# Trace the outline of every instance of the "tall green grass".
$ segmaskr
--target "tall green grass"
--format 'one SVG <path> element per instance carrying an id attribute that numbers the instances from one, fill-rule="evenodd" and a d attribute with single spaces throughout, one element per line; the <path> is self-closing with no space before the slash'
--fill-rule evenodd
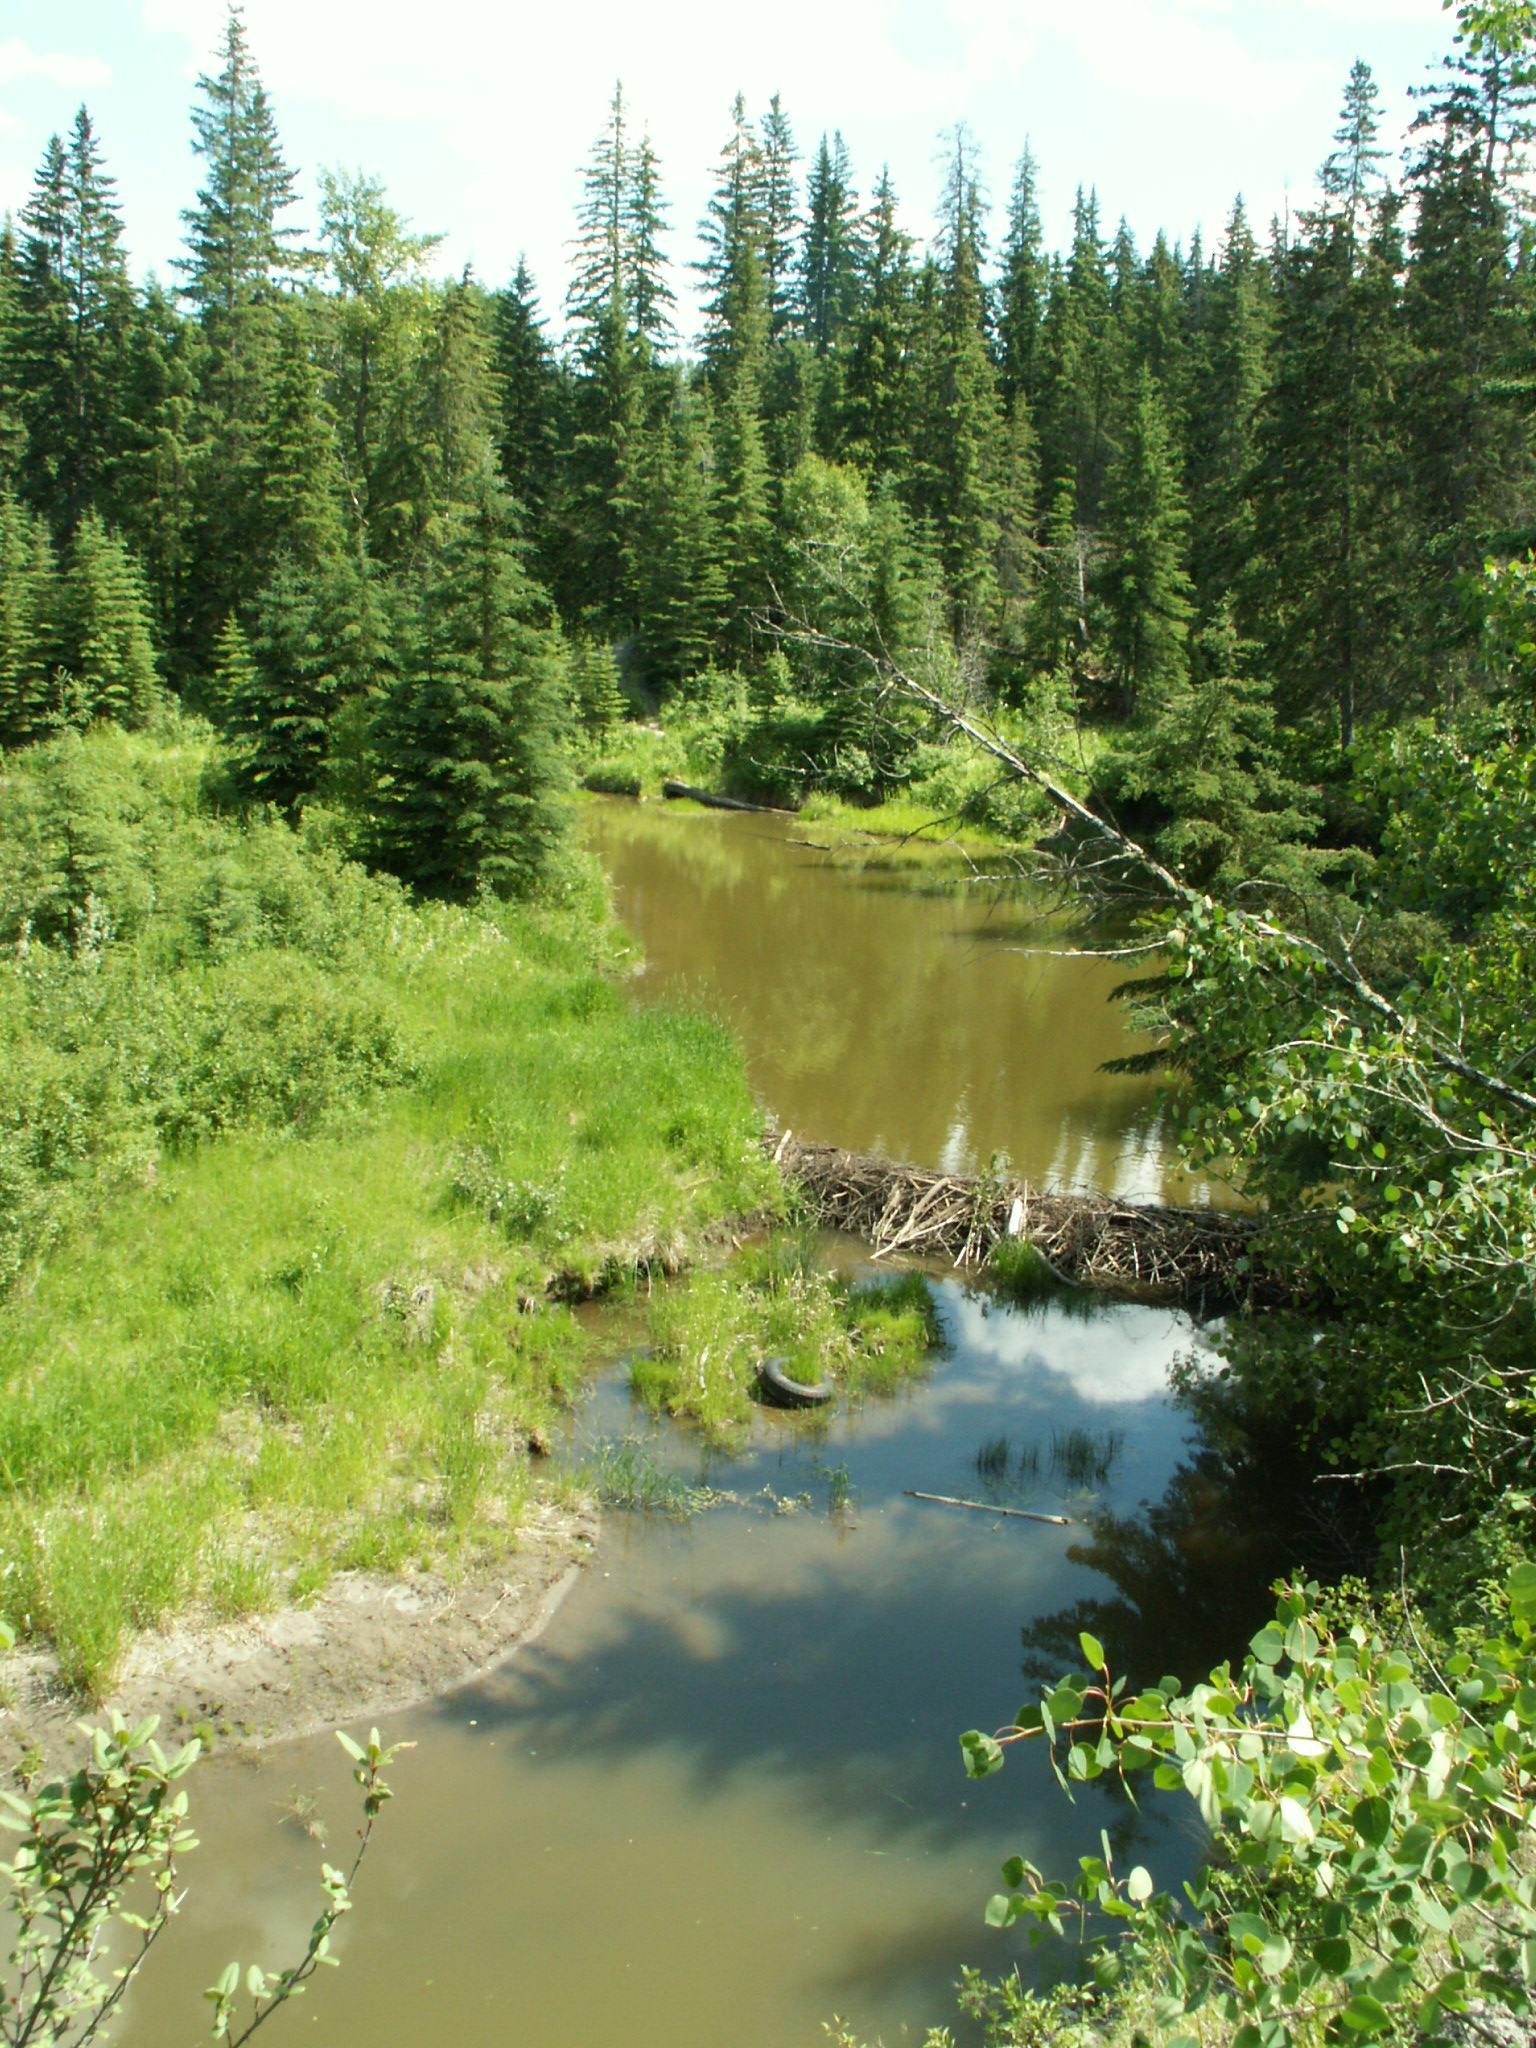
<path id="1" fill-rule="evenodd" d="M 195 1604 L 225 1615 L 314 1591 L 334 1569 L 441 1562 L 475 1545 L 511 1543 L 530 1481 L 524 1446 L 579 1383 L 586 1337 L 575 1318 L 542 1302 L 552 1268 L 602 1269 L 774 1198 L 740 1058 L 721 1026 L 682 1011 L 629 1009 L 606 970 L 616 944 L 596 871 L 573 867 L 557 900 L 538 905 L 424 906 L 348 864 L 325 827 L 220 818 L 200 798 L 207 738 L 180 726 L 159 742 L 103 733 L 7 766 L 9 792 L 0 803 L 0 934 L 21 965 L 0 981 L 0 1239 L 11 1248 L 0 1315 L 0 1614 L 54 1643 L 69 1681 L 99 1693 L 130 1634 Z M 108 853 L 81 899 L 110 904 L 84 937 L 41 823 L 63 775 L 76 813 L 102 812 Z"/>

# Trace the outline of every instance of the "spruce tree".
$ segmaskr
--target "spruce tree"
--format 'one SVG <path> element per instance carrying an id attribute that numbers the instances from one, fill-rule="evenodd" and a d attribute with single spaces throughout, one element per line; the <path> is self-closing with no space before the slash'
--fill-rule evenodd
<path id="1" fill-rule="evenodd" d="M 594 146 L 585 171 L 574 270 L 566 301 L 569 332 L 578 372 L 562 509 L 568 540 L 556 587 L 570 612 L 588 611 L 607 630 L 617 636 L 631 630 L 636 600 L 634 566 L 641 542 L 636 523 L 642 449 L 650 401 L 649 342 L 638 331 L 632 299 L 634 268 L 631 258 L 629 203 L 631 158 L 622 89 L 616 88 L 607 124 Z"/>
<path id="2" fill-rule="evenodd" d="M 790 121 L 775 93 L 759 127 L 760 190 L 757 204 L 762 223 L 762 258 L 768 310 L 770 343 L 778 341 L 790 328 L 796 311 L 794 272 L 799 227 L 795 169 L 798 157 Z"/>
<path id="3" fill-rule="evenodd" d="M 732 131 L 721 153 L 717 181 L 699 230 L 705 257 L 695 265 L 706 291 L 704 354 L 718 396 L 743 350 L 759 352 L 766 347 L 769 325 L 764 249 L 766 229 L 762 214 L 763 187 L 761 149 L 749 122 L 743 97 L 738 94 L 732 106 Z"/>
<path id="4" fill-rule="evenodd" d="M 1002 253 L 1002 270 L 998 288 L 998 387 L 1005 407 L 1011 412 L 1021 394 L 1030 405 L 1038 399 L 1041 378 L 1040 341 L 1047 297 L 1049 272 L 1037 195 L 1038 167 L 1027 141 L 1017 168 L 1009 206 L 1008 227 Z"/>
<path id="5" fill-rule="evenodd" d="M 1050 674 L 1064 674 L 1088 651 L 1088 602 L 1085 537 L 1077 520 L 1075 476 L 1069 473 L 1058 480 L 1046 522 L 1038 579 L 1030 609 L 1027 632 L 1029 651 L 1036 667 Z"/>
<path id="6" fill-rule="evenodd" d="M 238 745 L 236 779 L 249 798 L 291 812 L 320 789 L 329 750 L 330 724 L 344 696 L 327 637 L 318 573 L 285 553 L 278 559 L 259 597 L 251 670 L 239 668 L 219 678 L 227 730 Z M 219 645 L 233 657 L 227 620 Z"/>
<path id="7" fill-rule="evenodd" d="M 111 495 L 121 526 L 143 570 L 156 633 L 173 682 L 184 678 L 191 661 L 187 589 L 196 468 L 200 452 L 197 436 L 196 393 L 200 367 L 200 337 L 196 325 L 181 315 L 158 285 L 152 284 L 135 314 L 127 344 L 128 363 L 124 391 L 124 439 Z"/>
<path id="8" fill-rule="evenodd" d="M 295 201 L 295 175 L 283 159 L 273 113 L 247 40 L 242 9 L 230 0 L 217 74 L 200 76 L 192 115 L 193 145 L 203 179 L 194 205 L 183 214 L 188 254 L 179 262 L 184 296 L 197 314 L 206 351 L 199 383 L 200 434 L 207 456 L 197 465 L 195 520 L 188 585 L 191 646 L 196 659 L 207 659 L 220 623 L 232 604 L 247 611 L 270 567 L 275 541 L 261 503 L 262 443 L 281 331 L 277 306 L 283 281 L 304 260 L 289 250 L 296 232 L 281 219 Z"/>
<path id="9" fill-rule="evenodd" d="M 942 270 L 923 404 L 924 415 L 917 483 L 918 509 L 933 517 L 941 539 L 944 567 L 959 630 L 985 630 L 996 599 L 996 562 L 1002 507 L 1002 414 L 986 329 L 987 304 L 983 281 L 982 203 L 973 140 L 963 127 L 954 131 L 950 164 L 941 207 L 939 246 Z"/>
<path id="10" fill-rule="evenodd" d="M 1254 485 L 1259 616 L 1284 715 L 1294 719 L 1330 706 L 1342 748 L 1352 746 L 1359 716 L 1397 695 L 1402 660 L 1401 453 L 1394 392 L 1402 365 L 1397 278 L 1402 258 L 1396 200 L 1379 174 L 1378 109 L 1369 71 L 1358 64 L 1351 75 L 1336 150 L 1324 167 L 1322 204 L 1304 214 L 1279 267 L 1274 382 L 1261 419 Z"/>
<path id="11" fill-rule="evenodd" d="M 502 475 L 511 494 L 526 511 L 533 531 L 538 533 L 555 484 L 560 417 L 561 383 L 553 351 L 541 318 L 534 283 L 525 261 L 521 257 L 512 284 L 496 296 L 494 311 L 494 364 L 498 411 L 497 443 Z"/>
<path id="12" fill-rule="evenodd" d="M 320 572 L 335 561 L 346 541 L 341 507 L 343 483 L 335 421 L 326 398 L 320 368 L 311 355 L 309 322 L 286 307 L 279 314 L 277 349 L 255 467 L 265 526 L 282 551 L 307 570 Z"/>
<path id="13" fill-rule="evenodd" d="M 0 488 L 14 488 L 18 482 L 25 450 L 26 438 L 21 405 L 21 387 L 18 357 L 20 262 L 13 222 L 8 211 L 0 220 Z"/>
<path id="14" fill-rule="evenodd" d="M 566 658 L 541 596 L 522 571 L 502 489 L 489 472 L 478 479 L 473 497 L 448 513 L 439 554 L 424 578 L 418 614 L 397 680 L 380 705 L 374 728 L 377 804 L 376 832 L 381 859 L 403 878 L 433 892 L 464 896 L 484 887 L 500 894 L 524 893 L 539 883 L 562 839 L 560 726 Z"/>
<path id="15" fill-rule="evenodd" d="M 1187 565 L 1189 522 L 1164 400 L 1150 370 L 1143 367 L 1121 435 L 1121 445 L 1106 487 L 1106 540 L 1111 553 L 1105 579 L 1108 645 L 1120 685 L 1123 711 L 1129 717 L 1139 709 L 1155 716 L 1154 707 L 1187 682 L 1189 629 L 1193 608 Z"/>
<path id="16" fill-rule="evenodd" d="M 731 606 L 723 567 L 715 497 L 715 466 L 708 390 L 681 370 L 676 375 L 662 431 L 649 443 L 643 494 L 643 526 L 651 541 L 640 561 L 640 633 L 648 680 L 662 692 L 687 681 L 707 666 Z"/>
<path id="17" fill-rule="evenodd" d="M 219 630 L 215 646 L 210 696 L 213 713 L 227 729 L 237 730 L 247 716 L 258 711 L 261 695 L 261 681 L 249 641 L 236 615 L 231 611 Z"/>
<path id="18" fill-rule="evenodd" d="M 219 73 L 198 77 L 199 102 L 192 115 L 194 153 L 201 161 L 204 181 L 194 206 L 184 213 L 188 254 L 179 265 L 186 280 L 183 289 L 202 319 L 213 351 L 212 400 L 227 422 L 249 417 L 259 392 L 263 335 L 260 313 L 295 260 L 289 250 L 298 233 L 280 218 L 294 204 L 296 176 L 284 160 L 272 110 L 249 46 L 240 0 L 229 0 Z"/>
<path id="19" fill-rule="evenodd" d="M 841 133 L 830 138 L 823 134 L 807 186 L 807 212 L 799 258 L 798 312 L 801 330 L 819 357 L 841 348 L 859 308 L 864 252 L 859 213 L 848 153 Z"/>
<path id="20" fill-rule="evenodd" d="M 624 719 L 624 699 L 619 687 L 618 666 L 612 646 L 608 643 L 582 638 L 571 648 L 569 657 L 572 700 L 583 727 L 592 736 L 600 738 Z"/>
<path id="21" fill-rule="evenodd" d="M 59 588 L 56 562 L 45 524 L 35 515 L 29 515 L 9 488 L 0 492 L 0 747 L 19 747 L 42 738 L 59 723 L 60 695 L 58 672 L 62 651 L 59 630 Z"/>
<path id="22" fill-rule="evenodd" d="M 639 146 L 629 153 L 626 168 L 623 211 L 625 292 L 632 336 L 642 346 L 647 362 L 663 357 L 676 338 L 674 314 L 677 299 L 669 281 L 662 239 L 668 223 L 660 183 L 660 168 L 648 134 L 643 134 Z"/>
<path id="23" fill-rule="evenodd" d="M 1217 273 L 1212 281 L 1192 415 L 1191 461 L 1197 477 L 1194 505 L 1196 581 L 1207 613 L 1224 593 L 1242 594 L 1254 551 L 1254 512 L 1251 495 L 1261 410 L 1271 379 L 1270 352 L 1274 306 L 1266 269 L 1239 197 L 1230 216 Z"/>
<path id="24" fill-rule="evenodd" d="M 1536 125 L 1536 33 L 1528 9 L 1462 8 L 1455 48 L 1436 84 L 1421 91 L 1407 175 L 1412 225 L 1403 313 L 1415 359 L 1408 373 L 1405 415 L 1415 491 L 1422 587 L 1416 604 L 1418 636 L 1441 650 L 1469 636 L 1457 579 L 1479 569 L 1488 550 L 1536 534 L 1536 469 L 1530 433 L 1532 281 L 1527 153 Z"/>
<path id="25" fill-rule="evenodd" d="M 22 219 L 25 231 L 16 286 L 15 339 L 21 417 L 26 431 L 22 473 L 26 495 L 61 537 L 69 534 L 87 507 L 106 495 L 121 442 L 125 338 L 132 306 L 113 181 L 106 173 L 89 115 L 81 106 L 67 148 L 57 136 L 50 142 Z"/>
<path id="26" fill-rule="evenodd" d="M 125 726 L 140 726 L 151 709 L 157 678 L 146 598 L 138 568 L 120 539 L 92 509 L 81 518 L 66 553 L 59 603 L 60 660 L 72 683 L 72 704 L 76 717 L 110 719 Z"/>
<path id="27" fill-rule="evenodd" d="M 901 229 L 897 216 L 897 198 L 887 169 L 877 184 L 872 207 L 863 225 L 866 264 L 861 302 L 855 317 L 843 394 L 843 441 L 851 457 L 876 475 L 905 481 L 910 467 L 907 374 L 913 312 L 912 239 Z"/>
<path id="28" fill-rule="evenodd" d="M 1151 804 L 1165 820 L 1153 835 L 1157 854 L 1194 887 L 1224 891 L 1264 881 L 1298 881 L 1306 876 L 1304 844 L 1316 830 L 1317 813 L 1305 790 L 1286 771 L 1277 737 L 1271 684 L 1251 667 L 1259 650 L 1239 637 L 1229 605 L 1224 605 L 1198 642 L 1192 674 L 1173 682 L 1160 699 L 1155 717 L 1126 746 L 1117 765 L 1120 795 Z"/>

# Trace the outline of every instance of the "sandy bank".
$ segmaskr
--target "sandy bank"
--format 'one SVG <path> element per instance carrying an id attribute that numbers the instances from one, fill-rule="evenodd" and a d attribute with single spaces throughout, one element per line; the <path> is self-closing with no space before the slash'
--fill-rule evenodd
<path id="1" fill-rule="evenodd" d="M 541 1502 L 528 1507 L 514 1552 L 471 1568 L 450 1582 L 433 1574 L 391 1579 L 369 1574 L 339 1574 L 312 1603 L 225 1626 L 200 1626 L 194 1616 L 135 1642 L 101 1711 L 116 1708 L 132 1721 L 159 1714 L 161 1742 L 172 1747 L 196 1729 L 224 1744 L 259 1746 L 342 1725 L 385 1721 L 405 1708 L 463 1685 L 536 1637 L 590 1559 L 599 1526 L 595 1515 Z M 47 1651 L 23 1647 L 0 1661 L 0 1774 L 7 1774 L 28 1750 L 58 1769 L 79 1751 L 80 1704 L 61 1687 Z"/>

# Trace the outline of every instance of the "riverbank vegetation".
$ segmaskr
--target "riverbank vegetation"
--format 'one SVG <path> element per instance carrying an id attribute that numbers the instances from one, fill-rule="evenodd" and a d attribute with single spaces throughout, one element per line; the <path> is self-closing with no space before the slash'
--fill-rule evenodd
<path id="1" fill-rule="evenodd" d="M 225 1619 L 315 1590 L 334 1569 L 421 1566 L 465 1546 L 511 1544 L 532 1480 L 527 1449 L 578 1385 L 585 1338 L 570 1314 L 545 1299 L 551 1272 L 578 1291 L 775 1198 L 739 1060 L 725 1032 L 698 1016 L 629 1007 L 614 972 L 624 957 L 598 876 L 574 856 L 536 904 L 421 902 L 343 857 L 333 822 L 313 808 L 298 828 L 265 810 L 245 819 L 219 806 L 228 759 L 204 725 L 169 711 L 134 736 L 100 726 L 8 756 L 0 806 L 6 970 L 0 980 L 0 1162 L 4 1175 L 0 1328 L 0 1603 L 10 1620 L 53 1645 L 64 1678 L 89 1692 L 103 1687 L 128 1636 L 194 1606 Z"/>
<path id="2" fill-rule="evenodd" d="M 1381 1499 L 1377 1595 L 1400 1610 L 1319 1629 L 1302 1592 L 1242 1678 L 1101 1714 L 1069 1776 L 1101 1775 L 1129 1745 L 1200 1800 L 1222 1873 L 1155 1958 L 1142 1879 L 1083 1875 L 1140 1926 L 1167 2028 L 1200 2003 L 1197 1955 L 1219 1958 L 1221 2021 L 1244 2046 L 1435 2028 L 1471 1994 L 1528 1998 L 1499 1944 L 1529 1907 L 1529 1548 L 1535 1484 L 1536 1119 L 1529 993 L 1536 964 L 1536 467 L 1528 354 L 1535 287 L 1525 169 L 1536 113 L 1536 20 L 1525 0 L 1464 0 L 1449 57 L 1415 101 L 1401 177 L 1389 174 L 1375 84 L 1357 64 L 1312 205 L 1263 234 L 1237 202 L 1218 245 L 1135 242 L 1083 191 L 1065 248 L 1048 248 L 1026 148 L 994 262 L 974 140 L 952 133 L 932 246 L 915 246 L 887 177 L 862 202 L 841 140 L 822 140 L 802 189 L 788 112 L 734 106 L 705 230 L 700 346 L 679 344 L 657 159 L 618 91 L 587 166 L 562 342 L 550 340 L 525 271 L 502 290 L 432 276 L 432 250 L 368 176 L 325 174 L 314 235 L 293 226 L 294 182 L 237 8 L 192 116 L 199 182 L 177 296 L 130 280 L 111 177 L 87 111 L 47 147 L 18 229 L 0 236 L 0 1044 L 0 1607 L 54 1644 L 73 1683 L 101 1686 L 124 1636 L 198 1598 L 239 1613 L 336 1569 L 508 1538 L 529 1473 L 522 1450 L 572 1383 L 577 1326 L 535 1304 L 553 1267 L 580 1289 L 773 1192 L 735 1052 L 707 1021 L 623 1004 L 599 889 L 568 843 L 566 785 L 642 791 L 675 769 L 844 828 L 877 803 L 914 822 L 953 818 L 1145 918 L 1136 1002 L 1186 1086 L 1188 1151 L 1235 1170 L 1327 1318 L 1235 1323 L 1195 1399 L 1301 1433 L 1328 1481 Z M 913 1299 L 843 1297 L 775 1254 L 744 1284 L 708 1279 L 660 1306 L 640 1390 L 726 1429 L 759 1340 L 897 1371 L 930 1336 Z M 1075 1722 L 1109 1656 L 1085 1628 L 1086 1675 L 1052 1694 L 1040 1727 Z M 1004 1916 L 1052 1909 L 1020 1867 Z M 1495 1922 L 1474 1956 L 1461 1908 Z"/>

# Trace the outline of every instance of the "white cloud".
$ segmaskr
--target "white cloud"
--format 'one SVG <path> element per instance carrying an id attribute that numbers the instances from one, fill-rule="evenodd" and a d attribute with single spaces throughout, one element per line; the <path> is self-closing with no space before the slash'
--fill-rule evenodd
<path id="1" fill-rule="evenodd" d="M 88 90 L 105 84 L 111 75 L 108 66 L 98 58 L 79 56 L 71 53 L 35 51 L 20 38 L 0 42 L 0 86 L 30 77 L 71 90 Z"/>
<path id="2" fill-rule="evenodd" d="M 313 164 L 362 154 L 421 227 L 449 229 L 445 261 L 472 259 L 495 282 L 525 248 L 550 310 L 558 301 L 580 172 L 618 76 L 636 122 L 649 124 L 661 161 L 677 259 L 687 261 L 738 87 L 747 91 L 753 115 L 780 89 L 804 147 L 841 124 L 865 191 L 883 160 L 891 162 L 908 225 L 920 232 L 937 185 L 935 138 L 959 117 L 976 125 L 998 199 L 1026 132 L 1046 142 L 1047 222 L 1059 233 L 1075 180 L 1098 181 L 1110 219 L 1129 207 L 1141 232 L 1163 219 L 1175 235 L 1224 219 L 1234 191 L 1244 188 L 1257 219 L 1283 203 L 1288 178 L 1299 197 L 1328 144 L 1337 92 L 1355 41 L 1366 55 L 1384 38 L 1449 40 L 1438 0 L 1072 0 L 782 0 L 774 10 L 718 7 L 717 0 L 668 0 L 644 10 L 625 0 L 513 6 L 493 0 L 246 0 L 249 35 L 292 153 Z M 210 67 L 222 27 L 225 0 L 139 0 L 143 26 L 182 43 L 187 74 Z"/>

